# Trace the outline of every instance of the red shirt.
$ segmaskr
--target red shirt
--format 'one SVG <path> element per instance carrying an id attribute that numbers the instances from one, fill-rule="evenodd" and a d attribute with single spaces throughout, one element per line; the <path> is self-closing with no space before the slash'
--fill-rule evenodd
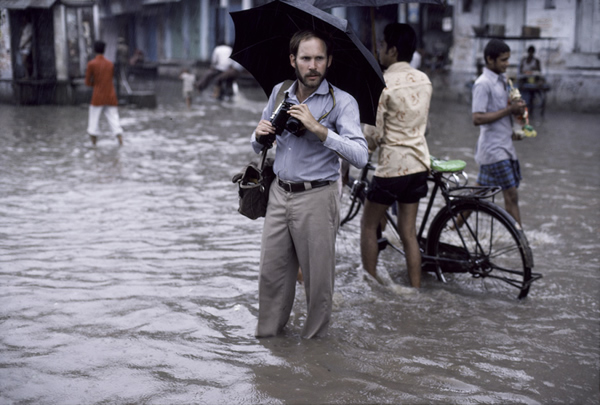
<path id="1" fill-rule="evenodd" d="M 96 106 L 102 106 L 106 105 L 113 106 L 117 106 L 118 102 L 113 83 L 113 77 L 114 65 L 102 55 L 98 54 L 94 59 L 88 62 L 86 72 L 85 85 L 93 87 L 93 92 L 91 101 L 91 105 Z"/>

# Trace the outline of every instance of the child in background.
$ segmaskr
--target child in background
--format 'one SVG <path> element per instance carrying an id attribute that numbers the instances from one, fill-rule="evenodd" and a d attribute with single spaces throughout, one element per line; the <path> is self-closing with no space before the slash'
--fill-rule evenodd
<path id="1" fill-rule="evenodd" d="M 180 78 L 183 82 L 183 96 L 186 102 L 188 109 L 190 109 L 191 105 L 192 97 L 194 89 L 194 84 L 196 80 L 196 76 L 188 71 L 190 70 L 185 67 L 180 75 Z"/>

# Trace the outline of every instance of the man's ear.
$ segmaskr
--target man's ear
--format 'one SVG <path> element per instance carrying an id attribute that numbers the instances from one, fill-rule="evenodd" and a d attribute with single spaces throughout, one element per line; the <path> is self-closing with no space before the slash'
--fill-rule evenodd
<path id="1" fill-rule="evenodd" d="M 328 60 L 327 67 L 329 68 L 332 62 L 332 55 L 330 55 L 328 56 Z"/>
<path id="2" fill-rule="evenodd" d="M 396 46 L 393 46 L 389 48 L 387 52 L 391 54 L 389 55 L 395 60 L 397 60 L 398 54 L 398 50 Z"/>
<path id="3" fill-rule="evenodd" d="M 296 59 L 294 54 L 290 54 L 289 56 L 290 60 L 290 63 L 292 67 L 296 68 L 296 66 L 295 59 Z"/>

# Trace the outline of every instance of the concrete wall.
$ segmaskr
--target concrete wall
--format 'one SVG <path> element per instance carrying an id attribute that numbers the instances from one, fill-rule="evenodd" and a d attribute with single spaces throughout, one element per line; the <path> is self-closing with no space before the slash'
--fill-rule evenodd
<path id="1" fill-rule="evenodd" d="M 542 71 L 552 88 L 548 96 L 548 105 L 572 110 L 595 112 L 600 111 L 600 60 L 597 54 L 587 54 L 574 52 L 576 44 L 576 0 L 555 0 L 555 9 L 544 9 L 544 0 L 529 0 L 522 2 L 525 6 L 525 25 L 541 27 L 541 39 L 513 40 L 505 40 L 511 48 L 509 75 L 515 75 L 520 59 L 524 56 L 529 45 L 534 45 L 537 50 L 536 54 L 542 63 Z M 445 79 L 445 88 L 441 90 L 449 97 L 464 94 L 466 83 L 476 77 L 476 66 L 478 58 L 483 62 L 483 49 L 489 38 L 476 38 L 472 26 L 482 26 L 486 21 L 481 21 L 483 12 L 483 0 L 472 0 L 471 12 L 463 12 L 463 0 L 455 0 L 454 30 L 454 44 L 451 54 L 452 63 L 450 72 Z M 594 16 L 599 23 L 600 19 Z"/>
<path id="2" fill-rule="evenodd" d="M 11 43 L 8 10 L 4 9 L 0 9 L 0 103 L 10 103 L 14 98 L 12 83 L 13 70 L 11 56 Z"/>

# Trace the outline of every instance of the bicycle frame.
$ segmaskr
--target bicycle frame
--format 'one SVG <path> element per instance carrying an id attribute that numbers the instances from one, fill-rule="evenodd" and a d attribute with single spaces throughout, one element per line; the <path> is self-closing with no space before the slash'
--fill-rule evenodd
<path id="1" fill-rule="evenodd" d="M 474 206 L 475 215 L 480 215 L 479 208 L 491 207 L 489 203 L 482 200 L 491 198 L 492 203 L 495 195 L 501 191 L 501 187 L 467 186 L 468 177 L 464 171 L 454 172 L 432 171 L 427 180 L 434 184 L 417 233 L 417 237 L 420 245 L 423 269 L 430 272 L 435 272 L 439 281 L 446 282 L 443 272 L 453 272 L 470 273 L 474 278 L 487 277 L 500 280 L 521 289 L 521 297 L 526 295 L 532 282 L 542 277 L 540 273 L 531 273 L 531 279 L 521 283 L 511 277 L 511 273 L 518 277 L 521 273 L 517 270 L 501 267 L 490 267 L 489 259 L 479 237 L 479 229 L 474 229 L 468 218 L 472 212 L 463 210 L 465 205 Z M 445 206 L 441 209 L 449 213 L 455 230 L 460 242 L 452 245 L 444 245 L 444 249 L 450 249 L 449 257 L 433 256 L 426 254 L 428 243 L 425 235 L 428 222 L 438 193 L 442 194 Z M 370 162 L 361 171 L 360 179 L 350 179 L 349 184 L 352 203 L 347 215 L 341 222 L 341 226 L 351 220 L 357 215 L 364 200 L 369 187 L 368 172 L 376 168 Z M 524 255 L 524 261 L 529 269 L 533 267 L 533 257 L 525 237 L 520 232 L 518 240 Z M 402 255 L 406 253 L 398 246 L 391 243 L 378 232 L 379 251 L 389 246 Z M 399 238 L 398 226 L 388 209 L 385 214 L 388 224 Z M 494 205 L 493 210 L 511 224 L 512 218 L 499 207 Z M 488 238 L 493 239 L 496 224 L 492 223 Z M 467 238 L 470 242 L 471 252 L 467 247 Z M 493 272 L 494 269 L 500 270 L 500 276 Z"/>
<path id="2" fill-rule="evenodd" d="M 448 177 L 444 177 L 444 173 L 438 172 L 432 172 L 427 180 L 434 184 L 417 236 L 419 241 L 424 240 L 423 235 L 437 194 L 441 191 L 442 195 L 447 206 L 449 206 L 453 198 L 487 198 L 492 197 L 501 191 L 501 187 L 467 187 L 468 177 L 465 172 L 460 172 L 460 176 L 464 178 L 464 185 L 456 173 L 450 173 Z M 360 181 L 355 179 L 352 183 L 351 190 L 352 201 L 350 209 L 345 218 L 341 220 L 340 227 L 354 218 L 358 213 L 360 209 L 360 205 L 364 203 L 363 199 L 366 194 L 365 190 L 370 183 L 367 178 L 368 172 L 375 169 L 375 166 L 369 162 L 361 171 Z M 386 218 L 393 228 L 397 235 L 399 235 L 397 225 L 390 213 L 386 210 Z M 463 191 L 471 191 L 469 196 L 457 194 Z M 453 182 L 456 186 L 451 188 L 444 182 Z M 395 246 L 391 245 L 395 250 L 404 255 L 403 251 Z M 432 259 L 432 257 L 423 255 L 423 259 Z M 356 204 L 359 199 L 360 203 Z"/>

